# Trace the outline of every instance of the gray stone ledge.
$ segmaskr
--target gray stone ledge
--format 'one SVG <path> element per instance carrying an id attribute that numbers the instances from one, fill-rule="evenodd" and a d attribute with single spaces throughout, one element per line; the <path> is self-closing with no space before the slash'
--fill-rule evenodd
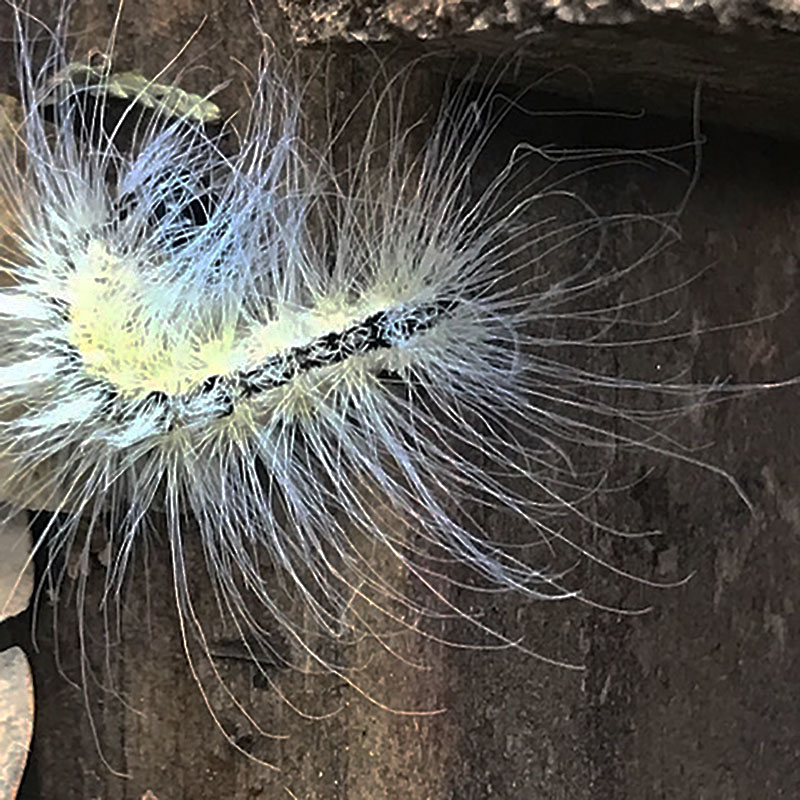
<path id="1" fill-rule="evenodd" d="M 708 29 L 728 30 L 750 28 L 772 31 L 800 32 L 800 3 L 795 0 L 766 0 L 760 3 L 749 0 L 504 0 L 330 0 L 280 0 L 298 40 L 305 43 L 340 40 L 377 42 L 395 40 L 398 36 L 407 35 L 426 40 L 490 30 L 509 32 L 516 36 L 537 32 L 558 21 L 578 25 L 603 25 L 616 26 L 668 17 L 689 20 Z"/>

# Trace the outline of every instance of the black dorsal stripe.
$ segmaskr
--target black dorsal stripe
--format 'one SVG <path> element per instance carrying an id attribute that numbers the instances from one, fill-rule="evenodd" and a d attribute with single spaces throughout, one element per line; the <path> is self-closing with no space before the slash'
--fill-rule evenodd
<path id="1" fill-rule="evenodd" d="M 408 341 L 414 336 L 431 329 L 440 319 L 454 307 L 454 301 L 440 301 L 413 308 L 388 309 L 377 313 L 341 332 L 332 332 L 312 340 L 309 344 L 288 349 L 271 357 L 261 364 L 244 372 L 234 373 L 229 379 L 237 385 L 239 397 L 247 398 L 287 384 L 296 377 L 313 369 L 335 365 L 355 355 L 364 355 L 375 350 L 389 348 Z"/>
<path id="2" fill-rule="evenodd" d="M 348 358 L 403 344 L 432 328 L 457 305 L 455 300 L 443 300 L 411 308 L 391 308 L 378 312 L 340 332 L 331 332 L 315 338 L 307 344 L 287 349 L 270 357 L 257 366 L 225 375 L 207 376 L 198 387 L 184 394 L 172 396 L 160 391 L 152 391 L 136 405 L 137 409 L 157 413 L 167 430 L 191 423 L 193 414 L 189 409 L 193 401 L 203 400 L 203 418 L 210 413 L 214 418 L 230 417 L 239 401 L 252 398 L 272 389 L 286 385 L 299 376 L 313 370 L 341 363 Z M 118 393 L 110 388 L 107 411 L 121 422 L 131 417 L 120 410 Z M 131 412 L 134 406 L 126 404 Z"/>

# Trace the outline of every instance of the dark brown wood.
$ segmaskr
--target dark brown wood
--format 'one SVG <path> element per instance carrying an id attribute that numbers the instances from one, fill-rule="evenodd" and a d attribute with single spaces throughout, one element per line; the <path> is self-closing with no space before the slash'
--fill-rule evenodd
<path id="1" fill-rule="evenodd" d="M 789 139 L 800 136 L 800 112 L 795 101 L 800 87 L 800 8 L 795 2 L 734 0 L 707 0 L 679 3 L 660 0 L 524 0 L 432 3 L 391 0 L 280 0 L 297 40 L 310 45 L 333 45 L 358 42 L 377 48 L 404 46 L 412 52 L 442 53 L 448 65 L 456 55 L 470 69 L 478 57 L 490 64 L 499 56 L 512 61 L 517 81 L 528 84 L 541 81 L 543 89 L 575 97 L 583 104 L 594 102 L 634 111 L 656 107 L 663 114 L 678 118 L 685 115 L 687 100 L 699 84 L 703 90 L 703 119 Z"/>
<path id="2" fill-rule="evenodd" d="M 121 637 L 108 648 L 99 604 L 104 570 L 94 557 L 85 607 L 89 658 L 113 691 L 82 691 L 64 680 L 81 678 L 75 606 L 65 591 L 59 611 L 61 669 L 56 663 L 51 608 L 41 606 L 38 655 L 33 658 L 37 695 L 36 733 L 26 798 L 138 800 L 149 790 L 160 800 L 287 798 L 315 800 L 429 800 L 655 798 L 746 798 L 800 796 L 800 713 L 797 702 L 800 609 L 797 455 L 800 446 L 796 390 L 781 390 L 753 399 L 735 399 L 692 412 L 675 432 L 742 483 L 757 510 L 752 515 L 722 479 L 672 462 L 618 456 L 617 478 L 641 479 L 629 490 L 597 501 L 620 524 L 665 530 L 662 538 L 621 545 L 597 532 L 598 545 L 628 570 L 673 581 L 694 574 L 685 586 L 654 591 L 585 565 L 581 574 L 588 595 L 600 601 L 654 609 L 644 616 L 624 616 L 574 603 L 542 604 L 504 595 L 486 599 L 485 621 L 543 654 L 584 663 L 583 672 L 550 666 L 514 650 L 457 650 L 410 638 L 404 652 L 426 668 L 411 669 L 367 641 L 341 654 L 352 667 L 370 660 L 364 683 L 399 708 L 446 709 L 436 716 L 405 717 L 377 708 L 329 676 L 270 672 L 276 685 L 311 714 L 339 709 L 327 720 L 303 720 L 258 681 L 252 666 L 232 658 L 219 661 L 223 676 L 266 730 L 289 737 L 276 742 L 253 735 L 202 665 L 198 669 L 220 721 L 244 749 L 281 767 L 271 771 L 238 753 L 216 728 L 186 662 L 175 610 L 167 547 L 157 540 L 149 545 L 147 582 L 139 562 L 123 599 Z M 728 127 L 707 127 L 700 181 L 682 218 L 683 240 L 657 257 L 648 273 L 659 287 L 702 273 L 688 288 L 664 300 L 664 312 L 683 308 L 682 322 L 719 333 L 624 353 L 617 368 L 643 375 L 688 362 L 696 382 L 731 376 L 744 384 L 800 373 L 795 306 L 772 321 L 736 326 L 778 310 L 797 296 L 800 215 L 797 148 Z M 188 39 L 206 13 L 208 19 L 185 56 L 198 66 L 182 82 L 187 90 L 200 91 L 237 72 L 232 56 L 254 68 L 258 50 L 246 3 L 132 3 L 124 9 L 119 45 L 120 65 L 152 73 Z M 514 140 L 648 147 L 685 142 L 691 137 L 690 91 L 677 124 L 658 116 L 677 111 L 667 93 L 637 92 L 648 112 L 640 121 L 592 116 L 514 116 L 482 168 L 491 175 Z M 346 113 L 374 79 L 375 55 L 338 51 L 329 63 L 321 51 L 302 56 L 320 107 L 309 101 L 321 127 L 333 96 Z M 641 208 L 673 208 L 686 183 L 667 170 L 649 176 L 622 167 L 582 186 L 601 211 L 619 208 L 620 198 Z M 628 93 L 627 78 L 651 86 L 646 70 L 617 71 L 614 64 L 634 50 L 645 53 L 648 39 L 632 29 L 610 31 L 590 70 L 598 101 L 609 102 Z M 423 65 L 406 95 L 412 120 L 438 105 L 443 82 Z M 89 41 L 102 42 L 110 21 L 107 4 L 88 2 L 77 8 L 77 27 Z M 199 610 L 219 637 L 198 544 L 187 541 Z M 280 14 L 261 6 L 265 29 L 281 44 L 287 41 Z M 754 61 L 751 94 L 757 104 L 775 90 Z M 240 105 L 244 81 L 235 81 L 219 101 L 228 112 Z M 743 112 L 732 96 L 722 92 L 720 117 L 735 122 Z M 571 60 L 554 39 L 541 56 L 548 66 Z M 88 720 L 95 719 L 103 755 L 128 778 L 116 777 L 102 761 Z M 622 259 L 631 249 L 630 232 L 620 229 L 614 247 Z M 526 98 L 528 108 L 564 107 L 563 101 Z M 502 530 L 504 538 L 525 540 L 526 530 Z"/>

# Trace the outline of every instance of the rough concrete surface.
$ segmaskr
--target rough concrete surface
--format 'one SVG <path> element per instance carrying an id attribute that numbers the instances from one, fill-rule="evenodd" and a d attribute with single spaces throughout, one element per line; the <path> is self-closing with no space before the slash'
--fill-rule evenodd
<path id="1" fill-rule="evenodd" d="M 197 676 L 209 689 L 209 703 L 239 747 L 282 768 L 269 771 L 234 749 L 214 726 L 181 647 L 165 543 L 149 542 L 147 578 L 138 560 L 123 601 L 122 626 L 109 629 L 99 607 L 105 568 L 97 556 L 85 598 L 66 587 L 53 636 L 53 609 L 41 604 L 36 654 L 21 623 L 6 629 L 0 640 L 25 642 L 32 656 L 38 701 L 33 757 L 20 798 L 138 800 L 149 792 L 160 800 L 291 798 L 314 800 L 485 800 L 612 800 L 616 798 L 735 800 L 800 797 L 800 706 L 798 698 L 800 595 L 797 390 L 790 388 L 705 406 L 684 417 L 672 434 L 737 479 L 752 503 L 752 513 L 722 477 L 672 461 L 619 454 L 613 468 L 621 490 L 596 501 L 620 525 L 665 531 L 661 537 L 625 542 L 595 531 L 593 543 L 617 565 L 638 575 L 680 585 L 656 590 L 582 562 L 575 576 L 589 598 L 616 607 L 653 609 L 644 615 L 624 615 L 579 603 L 535 604 L 510 596 L 488 596 L 481 608 L 486 623 L 544 655 L 580 664 L 580 671 L 553 666 L 513 649 L 494 651 L 448 648 L 416 637 L 403 643 L 403 652 L 418 668 L 399 662 L 367 641 L 339 654 L 353 668 L 367 664 L 367 687 L 396 706 L 444 713 L 408 717 L 380 709 L 329 676 L 273 670 L 269 687 L 243 658 L 221 658 L 219 669 L 264 730 L 287 737 L 275 740 L 258 736 L 199 662 Z M 681 218 L 682 240 L 656 256 L 631 289 L 637 296 L 692 280 L 651 307 L 677 329 L 709 332 L 619 353 L 592 367 L 656 378 L 662 370 L 687 368 L 686 380 L 756 382 L 800 374 L 797 342 L 800 235 L 800 161 L 796 145 L 723 125 L 705 124 L 701 175 Z M 641 119 L 565 112 L 587 110 L 585 99 L 529 93 L 495 136 L 475 181 L 487 179 L 517 141 L 570 146 L 654 148 L 685 144 L 692 136 L 691 90 L 681 100 L 657 91 L 640 95 L 646 113 Z M 253 65 L 257 51 L 246 4 L 185 2 L 125 8 L 119 42 L 121 66 L 153 72 L 209 17 L 185 56 L 194 65 L 181 85 L 199 91 L 239 69 L 228 56 Z M 599 210 L 675 208 L 690 179 L 674 170 L 624 165 L 579 179 L 578 188 Z M 303 55 L 311 92 L 319 85 L 345 108 L 365 96 L 379 56 L 341 50 Z M 596 59 L 594 103 L 609 106 L 627 89 L 615 64 L 624 60 L 630 84 L 649 81 L 637 61 L 604 41 Z M 411 119 L 437 105 L 445 84 L 422 63 L 407 92 Z M 215 599 L 203 586 L 203 554 L 189 542 L 189 570 L 198 583 L 198 613 L 213 619 Z M 80 4 L 81 31 L 90 38 L 108 31 L 107 4 Z M 731 91 L 718 94 L 719 118 L 751 128 Z M 619 228 L 608 246 L 623 261 L 636 248 L 639 229 Z M 748 65 L 753 103 L 776 92 L 756 60 Z M 88 664 L 103 686 L 86 677 L 76 641 L 77 614 L 85 610 Z M 796 93 L 782 105 L 769 102 L 783 136 L 792 130 Z M 288 30 L 277 10 L 262 8 L 266 30 L 280 43 Z M 648 39 L 633 26 L 615 35 L 644 52 Z M 698 51 L 684 47 L 685 84 L 691 88 Z M 791 37 L 791 7 L 768 34 Z M 323 719 L 303 718 L 276 697 L 276 688 L 309 716 L 333 714 Z M 561 40 L 548 40 L 556 63 L 570 60 Z M 220 103 L 236 108 L 237 78 Z M 501 530 L 507 540 L 525 541 L 525 530 Z M 482 523 L 492 532 L 505 522 L 487 514 Z M 691 166 L 691 148 L 668 154 Z M 66 678 L 88 686 L 85 694 Z"/>
<path id="2" fill-rule="evenodd" d="M 34 585 L 34 572 L 33 565 L 30 561 L 31 541 L 27 523 L 27 514 L 23 511 L 12 517 L 8 506 L 0 504 L 0 512 L 5 518 L 0 521 L 0 552 L 4 556 L 0 560 L 0 622 L 7 618 L 23 612 L 29 604 Z"/>
<path id="3" fill-rule="evenodd" d="M 29 749 L 33 725 L 34 708 L 31 670 L 25 653 L 20 647 L 12 647 L 0 653 L 0 796 L 14 798 L 22 780 Z"/>

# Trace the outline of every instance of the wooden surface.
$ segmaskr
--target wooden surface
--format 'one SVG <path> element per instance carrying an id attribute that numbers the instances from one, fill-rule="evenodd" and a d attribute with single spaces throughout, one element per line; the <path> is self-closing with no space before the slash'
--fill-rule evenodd
<path id="1" fill-rule="evenodd" d="M 656 105 L 661 113 L 680 119 L 686 100 L 698 85 L 702 86 L 706 120 L 789 139 L 800 137 L 800 113 L 796 101 L 800 80 L 798 38 L 800 34 L 800 4 L 795 0 L 531 0 L 454 0 L 446 3 L 402 2 L 395 0 L 277 0 L 289 19 L 293 36 L 305 44 L 330 46 L 359 42 L 375 48 L 402 48 L 443 54 L 447 63 L 458 57 L 468 69 L 479 59 L 490 65 L 497 56 L 512 59 L 517 79 L 527 83 L 542 82 L 555 90 L 580 99 L 583 106 L 611 104 L 633 112 Z"/>
<path id="2" fill-rule="evenodd" d="M 64 679 L 81 680 L 74 592 L 59 606 L 59 662 L 52 633 L 52 609 L 42 603 L 37 654 L 32 655 L 38 705 L 33 757 L 22 798 L 138 800 L 149 790 L 160 800 L 274 798 L 484 800 L 646 798 L 726 800 L 800 796 L 800 711 L 796 703 L 800 620 L 797 391 L 782 390 L 758 399 L 738 399 L 691 414 L 676 433 L 739 480 L 756 506 L 752 515 L 723 480 L 678 464 L 619 456 L 618 477 L 640 480 L 598 509 L 622 523 L 666 531 L 661 539 L 620 545 L 597 533 L 599 546 L 624 568 L 672 581 L 693 573 L 686 586 L 654 591 L 585 565 L 580 576 L 590 596 L 605 602 L 654 607 L 646 616 L 622 616 L 576 603 L 536 604 L 501 596 L 487 599 L 486 622 L 548 655 L 582 662 L 583 672 L 552 667 L 512 650 L 493 652 L 444 648 L 417 638 L 404 651 L 426 666 L 418 670 L 399 663 L 368 642 L 340 654 L 352 666 L 368 661 L 367 686 L 402 708 L 447 709 L 442 715 L 405 717 L 379 709 L 330 677 L 271 670 L 273 683 L 310 714 L 337 711 L 330 719 L 304 720 L 277 698 L 244 660 L 221 659 L 221 673 L 266 730 L 289 737 L 278 741 L 254 735 L 200 665 L 211 706 L 240 747 L 281 767 L 270 771 L 237 752 L 215 727 L 181 649 L 166 545 L 156 540 L 149 546 L 147 582 L 139 562 L 123 600 L 122 624 L 109 649 L 99 605 L 103 565 L 94 562 L 85 604 L 87 653 L 106 689 L 90 684 L 87 695 Z M 664 311 L 682 309 L 682 322 L 706 330 L 766 315 L 797 296 L 800 211 L 797 147 L 722 127 L 706 129 L 702 176 L 682 219 L 683 240 L 658 257 L 648 273 L 659 287 L 705 271 L 688 289 L 664 299 Z M 795 306 L 777 319 L 619 355 L 618 370 L 655 375 L 660 366 L 689 364 L 689 378 L 701 382 L 729 376 L 743 383 L 800 374 Z M 657 95 L 643 120 L 512 114 L 482 168 L 491 175 L 515 139 L 592 146 L 613 144 L 646 147 L 685 142 L 691 136 L 690 106 L 677 124 L 661 120 Z M 189 36 L 203 14 L 188 0 L 183 5 L 126 9 L 120 43 L 121 66 L 151 71 Z M 236 71 L 229 54 L 253 65 L 257 50 L 244 3 L 238 12 L 221 2 L 204 6 L 209 18 L 187 57 L 210 67 L 190 72 L 185 89 L 196 90 Z M 619 169 L 581 187 L 600 208 L 617 208 L 621 197 L 645 209 L 673 206 L 685 185 L 671 172 Z M 347 107 L 348 95 L 362 97 L 370 61 L 341 54 L 315 77 Z M 188 542 L 200 613 L 213 622 L 214 600 L 204 589 L 200 549 Z M 407 93 L 420 114 L 437 102 L 441 86 L 423 66 L 418 90 Z M 525 107 L 546 108 L 563 102 L 530 96 Z M 265 26 L 280 40 L 280 23 L 265 9 Z M 615 245 L 622 257 L 630 246 L 623 231 Z M 523 540 L 526 531 L 502 529 L 504 538 Z M 24 640 L 24 624 L 5 636 Z M 98 15 L 92 27 L 102 32 L 105 18 Z M 235 106 L 235 85 L 224 101 Z"/>

